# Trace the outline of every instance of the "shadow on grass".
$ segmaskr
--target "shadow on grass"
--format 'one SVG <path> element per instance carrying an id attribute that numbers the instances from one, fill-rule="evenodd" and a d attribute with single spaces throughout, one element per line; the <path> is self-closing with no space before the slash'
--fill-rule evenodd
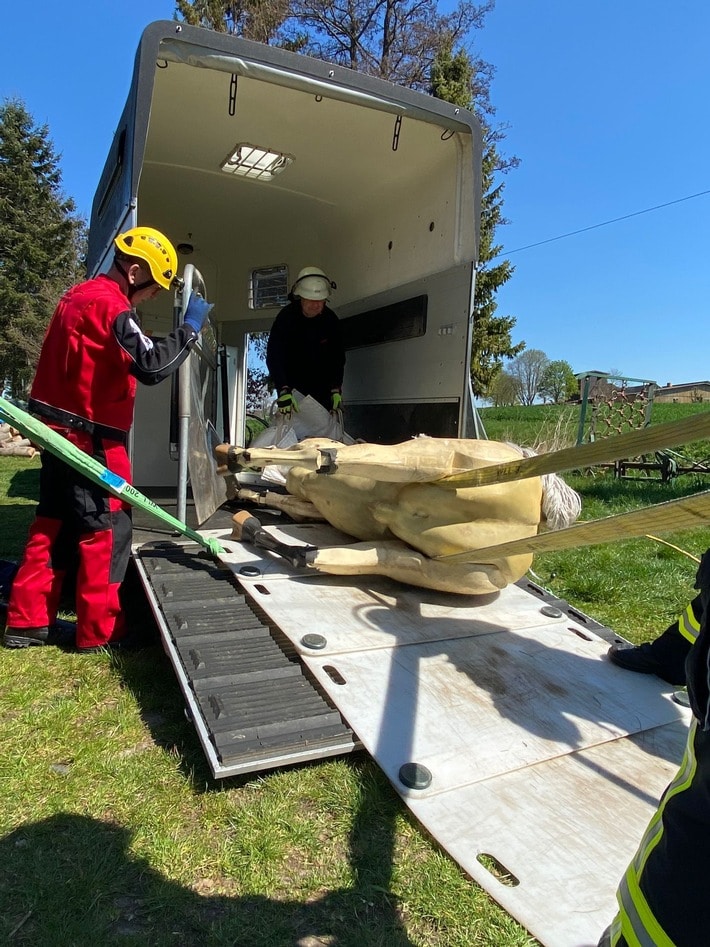
<path id="1" fill-rule="evenodd" d="M 20 498 L 37 502 L 39 494 L 39 467 L 32 468 L 15 472 L 10 480 L 6 495 L 9 498 Z"/>
<path id="2" fill-rule="evenodd" d="M 77 825 L 72 832 L 57 818 L 68 851 L 66 862 L 80 864 L 90 852 L 110 847 L 115 868 L 107 896 L 93 904 L 93 897 L 105 887 L 91 882 L 84 907 L 86 928 L 104 932 L 88 943 L 114 944 L 248 945 L 255 947 L 405 947 L 412 945 L 401 919 L 396 897 L 391 891 L 397 816 L 403 807 L 380 768 L 362 753 L 347 758 L 358 784 L 358 802 L 350 831 L 348 855 L 353 883 L 351 887 L 329 891 L 307 901 L 280 900 L 254 895 L 243 897 L 204 897 L 164 879 L 143 862 L 135 861 L 127 851 L 128 841 L 126 830 L 70 816 L 61 817 Z M 253 782 L 258 773 L 218 780 L 213 777 L 196 732 L 186 718 L 184 699 L 173 669 L 161 645 L 158 630 L 135 569 L 129 568 L 123 591 L 129 627 L 138 631 L 150 645 L 140 652 L 116 652 L 110 657 L 115 671 L 134 696 L 142 718 L 155 743 L 170 751 L 195 792 L 210 792 L 221 788 L 238 789 Z M 55 932 L 56 918 L 50 910 L 42 912 L 42 925 L 26 943 L 51 942 L 52 935 L 63 938 L 54 942 L 82 943 L 73 927 L 70 934 Z M 25 830 L 43 839 L 51 820 Z M 63 871 L 59 864 L 49 869 L 46 878 Z M 107 832 L 108 841 L 94 841 Z M 83 844 L 74 839 L 83 833 Z"/>
<path id="3" fill-rule="evenodd" d="M 329 892 L 305 903 L 289 899 L 278 900 L 258 895 L 231 896 L 204 896 L 167 879 L 130 851 L 132 837 L 126 828 L 75 814 L 60 814 L 16 830 L 0 841 L 0 863 L 5 867 L 0 882 L 0 941 L 14 945 L 71 944 L 80 947 L 135 945 L 201 947 L 224 945 L 259 947 L 377 947 L 406 947 L 412 944 L 403 929 L 392 896 L 374 885 L 371 869 L 367 886 Z M 383 843 L 369 837 L 360 841 L 369 865 L 372 861 L 371 846 Z"/>

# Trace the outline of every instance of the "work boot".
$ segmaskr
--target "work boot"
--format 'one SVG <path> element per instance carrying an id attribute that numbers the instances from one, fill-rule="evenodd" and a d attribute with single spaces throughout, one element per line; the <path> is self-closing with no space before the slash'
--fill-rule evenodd
<path id="1" fill-rule="evenodd" d="M 645 643 L 638 646 L 631 646 L 624 643 L 615 643 L 608 651 L 608 659 L 616 665 L 627 670 L 645 674 L 654 674 L 663 680 L 674 685 L 686 685 L 685 673 L 680 674 L 678 669 L 670 667 L 661 662 L 655 654 L 651 644 Z"/>
<path id="2" fill-rule="evenodd" d="M 75 630 L 73 626 L 68 626 L 68 622 L 59 625 L 25 628 L 15 628 L 7 627 L 3 636 L 3 646 L 10 648 L 24 648 L 32 646 L 50 646 L 67 647 L 75 641 Z"/>

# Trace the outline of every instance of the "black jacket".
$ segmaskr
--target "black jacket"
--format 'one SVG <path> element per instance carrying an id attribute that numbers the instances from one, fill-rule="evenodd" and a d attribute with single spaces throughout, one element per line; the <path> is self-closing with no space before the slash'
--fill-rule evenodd
<path id="1" fill-rule="evenodd" d="M 267 345 L 266 361 L 272 382 L 278 393 L 284 387 L 296 389 L 305 395 L 311 395 L 327 409 L 331 408 L 331 391 L 342 386 L 345 358 L 341 328 L 336 314 L 326 306 L 320 315 L 308 318 L 303 315 L 298 298 L 282 309 L 274 320 Z"/>

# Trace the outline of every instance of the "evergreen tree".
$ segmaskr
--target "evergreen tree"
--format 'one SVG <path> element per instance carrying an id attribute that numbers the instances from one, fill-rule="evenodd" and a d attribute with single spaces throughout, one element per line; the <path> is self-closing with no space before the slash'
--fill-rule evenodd
<path id="1" fill-rule="evenodd" d="M 504 183 L 496 183 L 496 175 L 518 165 L 517 158 L 501 159 L 497 146 L 503 135 L 503 129 L 491 127 L 494 110 L 489 101 L 490 67 L 478 61 L 473 61 L 463 48 L 453 54 L 451 42 L 447 40 L 439 50 L 432 71 L 431 92 L 435 96 L 476 111 L 482 119 L 484 132 L 484 151 L 482 163 L 482 191 L 479 252 L 474 301 L 471 366 L 472 390 L 477 397 L 489 396 L 492 383 L 500 371 L 504 358 L 515 359 L 525 348 L 525 343 L 512 344 L 511 333 L 516 323 L 514 316 L 496 316 L 497 303 L 495 297 L 498 290 L 512 275 L 514 269 L 507 260 L 494 261 L 499 258 L 501 247 L 495 243 L 497 227 L 506 222 L 502 213 Z"/>
<path id="2" fill-rule="evenodd" d="M 36 126 L 20 100 L 6 100 L 0 107 L 0 384 L 14 396 L 24 397 L 32 377 L 47 324 L 60 293 L 79 277 L 79 257 L 85 228 L 83 222 L 74 215 L 74 202 L 62 195 L 59 160 L 45 126 Z"/>

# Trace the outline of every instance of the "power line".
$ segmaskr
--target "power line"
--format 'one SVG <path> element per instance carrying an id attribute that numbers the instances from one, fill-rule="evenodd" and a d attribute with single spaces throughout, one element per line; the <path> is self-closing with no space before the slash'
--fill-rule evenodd
<path id="1" fill-rule="evenodd" d="M 618 217 L 573 231 L 517 248 L 513 250 L 504 250 L 492 259 L 497 259 L 503 256 L 508 256 L 512 254 L 553 242 L 596 229 L 654 211 L 693 199 L 710 194 L 710 189 L 691 195 Z"/>

